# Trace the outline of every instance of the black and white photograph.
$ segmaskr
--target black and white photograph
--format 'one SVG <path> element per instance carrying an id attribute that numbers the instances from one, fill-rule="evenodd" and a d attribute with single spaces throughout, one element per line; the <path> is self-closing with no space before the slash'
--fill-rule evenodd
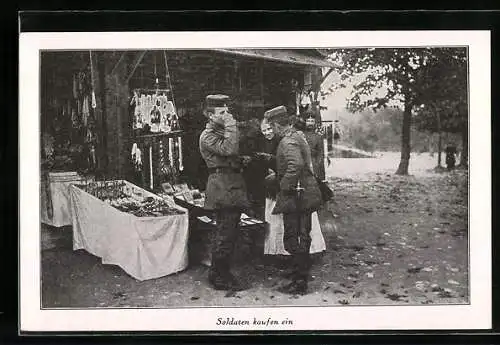
<path id="1" fill-rule="evenodd" d="M 489 32 L 423 32 L 326 32 L 174 33 L 93 33 L 25 34 L 20 40 L 21 215 L 21 307 L 28 330 L 313 330 L 358 329 L 487 328 L 490 321 L 490 146 Z"/>

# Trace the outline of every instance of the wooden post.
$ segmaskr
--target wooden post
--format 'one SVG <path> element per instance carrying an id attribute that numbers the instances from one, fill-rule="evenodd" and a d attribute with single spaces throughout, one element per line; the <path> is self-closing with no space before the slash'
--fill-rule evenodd
<path id="1" fill-rule="evenodd" d="M 127 62 L 123 52 L 116 64 L 116 58 L 111 57 L 116 54 L 113 52 L 106 60 L 106 64 L 105 69 L 106 73 L 105 80 L 105 88 L 106 92 L 105 99 L 106 104 L 105 111 L 106 124 L 107 128 L 107 142 L 108 140 L 107 154 L 109 162 L 108 169 L 108 173 L 112 176 L 125 177 L 122 175 L 125 161 L 125 154 L 129 155 L 129 151 L 124 147 L 124 130 L 125 124 L 122 122 L 128 122 L 128 85 L 125 84 L 126 68 Z"/>
<path id="2" fill-rule="evenodd" d="M 264 69 L 263 62 L 261 61 L 259 61 L 259 68 L 258 66 L 259 71 L 259 75 L 260 91 L 260 95 L 261 101 L 263 105 L 265 104 L 264 99 Z"/>
<path id="3" fill-rule="evenodd" d="M 108 174 L 122 178 L 126 178 L 128 163 L 130 156 L 131 143 L 129 139 L 131 135 L 129 107 L 129 99 L 130 95 L 128 82 L 145 53 L 143 50 L 136 52 L 108 52 L 102 53 L 104 64 L 104 73 L 105 73 L 103 90 L 105 90 L 105 113 L 104 115 L 105 119 L 107 140 Z"/>
<path id="4" fill-rule="evenodd" d="M 320 108 L 320 104 L 318 100 L 318 95 L 320 91 L 321 87 L 321 84 L 323 80 L 321 67 L 316 67 L 312 70 L 311 74 L 312 82 L 312 90 L 314 93 L 315 97 L 312 101 L 311 99 L 312 104 L 312 108 L 315 115 L 316 121 L 317 123 L 321 123 L 322 120 Z"/>

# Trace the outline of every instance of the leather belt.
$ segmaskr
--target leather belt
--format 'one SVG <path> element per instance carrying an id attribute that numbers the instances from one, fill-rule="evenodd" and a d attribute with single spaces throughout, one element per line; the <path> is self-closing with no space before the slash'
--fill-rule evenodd
<path id="1" fill-rule="evenodd" d="M 208 168 L 208 170 L 209 174 L 220 173 L 241 173 L 242 171 L 243 170 L 239 168 L 223 167 L 217 167 L 213 168 Z"/>

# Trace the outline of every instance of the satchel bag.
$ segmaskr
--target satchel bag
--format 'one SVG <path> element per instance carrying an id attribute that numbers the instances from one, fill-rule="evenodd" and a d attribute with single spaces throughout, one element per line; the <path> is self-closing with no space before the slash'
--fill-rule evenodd
<path id="1" fill-rule="evenodd" d="M 333 199 L 334 194 L 333 192 L 328 185 L 328 184 L 317 177 L 315 177 L 320 191 L 323 202 L 325 202 L 325 203 Z"/>

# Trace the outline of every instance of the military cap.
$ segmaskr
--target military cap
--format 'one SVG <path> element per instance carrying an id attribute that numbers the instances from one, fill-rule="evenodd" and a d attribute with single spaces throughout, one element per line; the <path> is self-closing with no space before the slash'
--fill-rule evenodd
<path id="1" fill-rule="evenodd" d="M 207 95 L 205 101 L 206 107 L 212 107 L 210 108 L 221 107 L 225 107 L 230 99 L 229 96 L 220 94 L 216 94 L 214 95 Z"/>
<path id="2" fill-rule="evenodd" d="M 285 106 L 281 105 L 281 106 L 276 107 L 269 110 L 264 113 L 264 118 L 269 120 L 270 119 L 286 116 L 288 115 L 287 110 Z"/>

